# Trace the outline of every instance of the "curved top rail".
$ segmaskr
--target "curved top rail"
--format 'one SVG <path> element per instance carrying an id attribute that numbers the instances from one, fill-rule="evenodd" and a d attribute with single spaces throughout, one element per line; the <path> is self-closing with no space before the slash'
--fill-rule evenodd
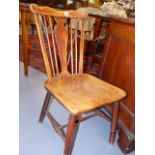
<path id="1" fill-rule="evenodd" d="M 38 14 L 51 15 L 56 17 L 60 17 L 73 18 L 85 18 L 89 15 L 88 14 L 80 12 L 81 11 L 71 10 L 67 10 L 61 11 L 63 10 L 58 10 L 45 6 L 39 6 L 35 4 L 31 4 L 30 6 L 30 10 L 34 13 Z"/>

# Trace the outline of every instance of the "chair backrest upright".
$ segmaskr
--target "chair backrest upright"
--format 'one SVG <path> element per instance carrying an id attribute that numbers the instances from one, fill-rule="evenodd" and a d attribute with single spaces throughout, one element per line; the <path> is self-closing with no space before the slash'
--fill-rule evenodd
<path id="1" fill-rule="evenodd" d="M 63 76 L 82 74 L 83 72 L 83 59 L 84 39 L 84 20 L 87 16 L 87 14 L 84 14 L 78 11 L 71 10 L 67 11 L 62 11 L 56 10 L 52 8 L 46 7 L 40 7 L 35 4 L 31 4 L 30 7 L 31 10 L 34 14 L 35 19 L 39 37 L 43 56 L 47 73 L 48 79 L 50 81 L 58 78 Z"/>

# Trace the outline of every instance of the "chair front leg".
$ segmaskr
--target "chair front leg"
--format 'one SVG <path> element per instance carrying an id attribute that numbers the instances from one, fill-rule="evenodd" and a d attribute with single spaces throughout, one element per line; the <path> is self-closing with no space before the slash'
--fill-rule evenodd
<path id="1" fill-rule="evenodd" d="M 80 123 L 78 121 L 78 116 L 76 116 L 70 115 L 69 120 L 67 132 L 65 144 L 64 155 L 71 155 L 75 141 L 79 126 Z"/>
<path id="2" fill-rule="evenodd" d="M 117 124 L 118 120 L 119 110 L 119 104 L 120 106 L 119 102 L 118 102 L 114 104 L 112 117 L 111 128 L 110 137 L 109 142 L 110 144 L 114 144 L 116 135 Z"/>
<path id="3" fill-rule="evenodd" d="M 42 107 L 41 114 L 40 112 L 39 122 L 42 122 L 44 119 L 46 114 L 46 110 L 48 110 L 49 106 L 51 102 L 50 103 L 51 97 L 51 93 L 47 91 L 46 95 L 43 106 Z"/>

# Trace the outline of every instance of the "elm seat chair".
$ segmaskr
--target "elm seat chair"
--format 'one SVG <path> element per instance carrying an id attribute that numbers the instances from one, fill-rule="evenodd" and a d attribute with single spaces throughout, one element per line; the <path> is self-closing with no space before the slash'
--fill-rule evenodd
<path id="1" fill-rule="evenodd" d="M 91 75 L 83 73 L 83 59 L 84 37 L 84 21 L 87 16 L 88 15 L 77 11 L 70 10 L 66 11 L 60 11 L 47 7 L 40 7 L 34 4 L 30 4 L 30 8 L 34 15 L 39 37 L 42 50 L 43 57 L 47 73 L 48 80 L 44 82 L 44 86 L 47 92 L 41 112 L 39 120 L 41 123 L 44 119 L 46 115 L 50 120 L 55 130 L 61 137 L 65 141 L 64 155 L 71 155 L 80 122 L 97 115 L 104 117 L 111 121 L 110 142 L 112 144 L 114 143 L 117 124 L 119 105 L 119 101 L 125 98 L 126 94 L 123 90 L 97 78 Z M 67 109 L 70 114 L 68 124 L 60 125 L 51 114 L 48 109 L 53 98 L 57 99 L 63 107 Z M 114 104 L 113 113 L 112 119 L 109 117 L 99 109 L 109 104 Z M 67 127 L 66 134 L 63 130 Z M 82 115 L 88 113 L 84 116 Z"/>

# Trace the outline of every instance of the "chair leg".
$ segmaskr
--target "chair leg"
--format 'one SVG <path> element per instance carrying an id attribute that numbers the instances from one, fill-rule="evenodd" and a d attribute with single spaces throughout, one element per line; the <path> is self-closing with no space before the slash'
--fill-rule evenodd
<path id="1" fill-rule="evenodd" d="M 79 117 L 70 115 L 68 126 L 66 138 L 65 144 L 64 155 L 71 155 L 73 148 L 76 137 L 78 130 L 79 127 L 79 123 L 77 123 L 78 119 L 78 118 Z"/>
<path id="2" fill-rule="evenodd" d="M 114 104 L 113 111 L 112 119 L 111 126 L 111 130 L 109 142 L 110 144 L 114 144 L 116 135 L 117 124 L 118 120 L 119 108 L 119 102 L 118 102 Z"/>
<path id="3" fill-rule="evenodd" d="M 46 97 L 45 98 L 44 103 L 42 107 L 41 114 L 40 112 L 39 122 L 42 122 L 44 119 L 46 114 L 46 110 L 47 110 L 51 102 L 50 101 L 51 97 L 51 93 L 47 91 Z"/>

